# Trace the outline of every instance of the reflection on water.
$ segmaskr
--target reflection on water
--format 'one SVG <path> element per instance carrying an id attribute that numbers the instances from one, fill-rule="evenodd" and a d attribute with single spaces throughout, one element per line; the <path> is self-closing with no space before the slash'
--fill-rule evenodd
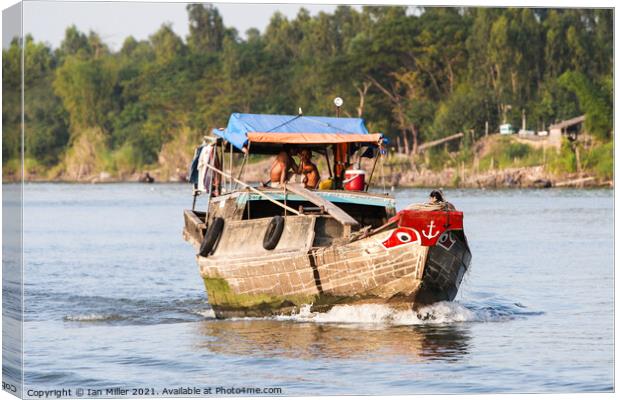
<path id="1" fill-rule="evenodd" d="M 441 360 L 456 361 L 468 354 L 469 332 L 465 325 L 433 326 L 403 326 L 399 327 L 342 325 L 332 324 L 300 323 L 269 320 L 245 320 L 227 321 L 207 320 L 198 325 L 199 333 L 202 340 L 198 340 L 198 347 L 205 348 L 214 353 L 249 356 L 297 358 L 301 359 L 332 358 L 342 359 L 361 358 L 365 360 L 380 361 L 401 357 L 410 363 L 432 360 Z"/>

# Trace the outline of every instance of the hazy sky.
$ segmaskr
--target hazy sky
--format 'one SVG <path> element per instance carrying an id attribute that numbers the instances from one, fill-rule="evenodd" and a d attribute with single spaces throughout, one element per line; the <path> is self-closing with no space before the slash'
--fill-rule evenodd
<path id="1" fill-rule="evenodd" d="M 174 31 L 183 38 L 188 34 L 188 21 L 185 7 L 187 3 L 139 2 L 78 2 L 56 1 L 24 1 L 24 32 L 32 34 L 35 40 L 47 42 L 54 47 L 59 46 L 67 26 L 75 24 L 80 31 L 87 32 L 91 30 L 97 32 L 112 49 L 118 50 L 127 36 L 132 35 L 137 39 L 146 39 L 158 29 L 162 23 L 171 23 Z M 255 27 L 263 32 L 274 12 L 279 11 L 290 18 L 294 18 L 302 6 L 306 8 L 314 15 L 321 11 L 332 12 L 336 6 L 332 5 L 272 4 L 250 4 L 214 3 L 222 15 L 225 25 L 235 27 L 243 37 L 247 29 Z M 3 37 L 4 48 L 12 38 Z"/>
<path id="2" fill-rule="evenodd" d="M 185 8 L 187 3 L 181 2 L 140 1 L 134 2 L 112 1 L 83 1 L 25 0 L 24 5 L 24 32 L 32 34 L 36 41 L 45 41 L 55 48 L 60 44 L 67 26 L 74 24 L 83 32 L 96 31 L 113 50 L 118 50 L 127 36 L 132 35 L 137 39 L 146 39 L 164 23 L 169 22 L 176 33 L 185 39 L 188 32 L 188 22 Z M 278 10 L 289 18 L 294 18 L 302 6 L 308 9 L 314 15 L 321 11 L 332 12 L 337 6 L 325 3 L 389 4 L 412 5 L 422 3 L 411 0 L 310 0 L 316 3 L 309 5 L 301 3 L 306 0 L 292 0 L 298 3 L 292 3 L 288 0 L 288 4 L 265 3 L 245 4 L 228 2 L 222 3 L 214 3 L 222 15 L 226 26 L 235 27 L 243 38 L 246 30 L 252 27 L 257 28 L 263 32 L 274 12 Z M 575 7 L 609 7 L 614 3 L 609 0 L 589 0 L 587 4 L 580 0 L 546 0 L 546 6 Z M 509 5 L 530 6 L 539 6 L 541 0 L 475 0 L 480 6 L 505 6 Z M 446 5 L 446 0 L 423 0 L 425 5 Z M 450 5 L 467 5 L 472 0 L 449 0 Z M 0 0 L 3 9 L 15 4 L 17 0 Z M 3 48 L 8 45 L 13 37 L 3 34 Z M 256 2 L 261 0 L 247 0 L 251 2 Z M 4 15 L 4 23 L 8 15 Z"/>

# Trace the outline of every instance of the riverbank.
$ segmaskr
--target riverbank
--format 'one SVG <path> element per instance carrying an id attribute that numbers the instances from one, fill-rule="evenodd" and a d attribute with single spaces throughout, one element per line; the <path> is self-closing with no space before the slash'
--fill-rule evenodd
<path id="1" fill-rule="evenodd" d="M 391 154 L 385 161 L 383 171 L 379 169 L 379 178 L 385 180 L 389 186 L 420 187 L 495 188 L 599 187 L 613 187 L 613 142 L 601 142 L 583 133 L 579 139 L 571 142 L 565 137 L 559 148 L 545 140 L 532 141 L 515 135 L 511 136 L 495 135 L 484 137 L 469 145 L 461 145 L 457 151 L 449 151 L 447 146 L 416 155 Z M 365 168 L 369 171 L 373 166 L 368 162 L 364 162 Z"/>
<path id="2" fill-rule="evenodd" d="M 547 172 L 543 166 L 512 168 L 475 173 L 467 169 L 461 170 L 454 168 L 449 168 L 439 172 L 427 170 L 398 172 L 394 174 L 386 176 L 385 180 L 390 187 L 440 187 L 463 188 L 539 188 L 562 187 L 613 187 L 613 181 L 576 173 L 572 174 L 554 174 Z"/>
<path id="3" fill-rule="evenodd" d="M 403 187 L 487 188 L 606 187 L 613 187 L 613 143 L 593 143 L 586 140 L 571 147 L 567 142 L 559 149 L 525 143 L 517 137 L 504 137 L 493 135 L 479 140 L 469 147 L 461 147 L 456 151 L 450 152 L 447 147 L 414 156 L 391 153 L 377 164 L 373 172 L 374 160 L 363 158 L 360 166 L 367 172 L 367 180 L 372 176 L 372 185 L 390 188 Z M 193 154 L 188 143 L 183 143 L 183 152 L 175 146 L 166 146 L 161 152 L 157 163 L 145 167 L 140 171 L 109 172 L 92 167 L 88 169 L 89 173 L 68 174 L 54 169 L 47 171 L 26 166 L 25 178 L 26 182 L 65 182 L 88 183 L 143 182 L 187 182 L 187 169 Z M 244 169 L 242 179 L 249 182 L 267 181 L 273 158 L 253 155 Z M 323 158 L 314 157 L 322 177 L 328 177 L 328 168 Z M 17 176 L 11 168 L 3 168 L 3 182 L 16 181 Z M 235 153 L 233 163 L 233 176 L 239 175 L 241 155 Z M 229 161 L 227 157 L 224 167 L 228 170 Z M 579 157 L 574 156 L 576 148 Z"/>
<path id="4" fill-rule="evenodd" d="M 545 188 L 558 187 L 593 188 L 614 187 L 613 180 L 600 179 L 594 176 L 575 173 L 569 174 L 553 174 L 546 171 L 543 166 L 511 168 L 474 173 L 468 169 L 447 168 L 441 171 L 434 171 L 426 169 L 418 170 L 407 170 L 399 169 L 384 173 L 378 172 L 373 174 L 372 185 L 376 187 L 386 186 L 387 190 L 400 187 L 421 188 L 441 187 L 446 188 Z M 149 173 L 154 182 L 147 182 L 146 175 L 137 173 L 122 179 L 116 178 L 105 172 L 96 175 L 86 176 L 77 180 L 51 179 L 31 175 L 25 182 L 49 183 L 90 183 L 95 184 L 118 183 L 186 183 L 186 175 L 181 173 L 176 176 L 162 176 L 157 170 Z M 267 180 L 270 161 L 251 164 L 243 177 L 247 182 L 258 182 Z M 15 183 L 17 179 L 4 179 L 2 183 Z M 363 163 L 363 168 L 370 167 L 365 171 L 370 172 L 372 167 Z"/>

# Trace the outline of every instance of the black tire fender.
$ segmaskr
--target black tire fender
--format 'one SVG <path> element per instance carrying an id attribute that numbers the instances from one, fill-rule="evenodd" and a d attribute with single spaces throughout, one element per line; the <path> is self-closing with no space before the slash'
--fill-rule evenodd
<path id="1" fill-rule="evenodd" d="M 200 247 L 199 254 L 200 256 L 207 257 L 214 249 L 220 237 L 223 230 L 224 224 L 224 218 L 216 217 L 209 226 L 204 237 Z"/>
<path id="2" fill-rule="evenodd" d="M 263 247 L 267 250 L 273 250 L 277 245 L 282 235 L 284 226 L 285 220 L 282 216 L 274 216 L 271 220 L 267 228 L 263 241 Z"/>

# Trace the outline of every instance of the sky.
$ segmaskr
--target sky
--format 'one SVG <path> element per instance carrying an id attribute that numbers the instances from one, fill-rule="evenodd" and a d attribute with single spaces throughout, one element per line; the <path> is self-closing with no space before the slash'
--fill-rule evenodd
<path id="1" fill-rule="evenodd" d="M 139 40 L 147 39 L 164 23 L 171 23 L 173 30 L 184 39 L 188 32 L 187 12 L 185 8 L 187 3 L 176 0 L 167 1 L 155 0 L 150 2 L 143 0 L 130 2 L 118 1 L 79 1 L 25 0 L 23 14 L 24 32 L 32 34 L 35 40 L 46 42 L 54 48 L 58 47 L 68 26 L 75 24 L 80 31 L 87 32 L 93 29 L 114 50 L 120 49 L 125 38 L 130 35 Z M 287 1 L 287 3 L 258 3 L 259 0 L 244 0 L 250 3 L 234 3 L 230 0 L 214 3 L 223 17 L 226 26 L 236 28 L 242 38 L 249 27 L 254 27 L 263 32 L 274 12 L 279 11 L 290 19 L 294 18 L 302 6 L 308 9 L 313 16 L 322 11 L 332 13 L 337 6 L 329 3 L 368 4 L 430 5 L 443 6 L 447 4 L 464 6 L 471 5 L 471 0 L 425 0 L 423 4 L 409 0 L 310 0 L 315 4 L 303 4 L 304 0 L 271 0 L 275 1 Z M 587 4 L 580 0 L 546 0 L 546 7 L 609 7 L 614 4 L 612 0 L 589 0 Z M 540 6 L 539 0 L 476 0 L 478 6 Z M 13 36 L 7 33 L 17 25 L 6 22 L 15 14 L 3 13 L 3 47 L 7 48 Z M 15 4 L 17 0 L 0 0 L 3 9 Z M 355 8 L 362 9 L 358 4 Z"/>
<path id="2" fill-rule="evenodd" d="M 81 32 L 95 31 L 114 50 L 120 49 L 125 38 L 130 35 L 139 40 L 144 39 L 156 32 L 163 23 L 171 23 L 174 31 L 184 39 L 188 33 L 188 19 L 185 7 L 187 3 L 173 2 L 101 2 L 85 1 L 81 2 L 63 1 L 25 1 L 23 12 L 24 33 L 30 33 L 36 41 L 46 42 L 54 48 L 58 47 L 64 36 L 65 29 L 74 23 Z M 334 12 L 336 5 L 320 4 L 303 5 L 299 4 L 238 4 L 230 3 L 214 3 L 222 15 L 225 25 L 235 27 L 243 38 L 247 29 L 254 27 L 263 32 L 274 12 L 279 11 L 289 18 L 294 18 L 302 6 L 309 10 L 312 15 L 316 15 L 319 11 Z M 7 47 L 12 37 L 3 36 L 3 47 Z"/>

